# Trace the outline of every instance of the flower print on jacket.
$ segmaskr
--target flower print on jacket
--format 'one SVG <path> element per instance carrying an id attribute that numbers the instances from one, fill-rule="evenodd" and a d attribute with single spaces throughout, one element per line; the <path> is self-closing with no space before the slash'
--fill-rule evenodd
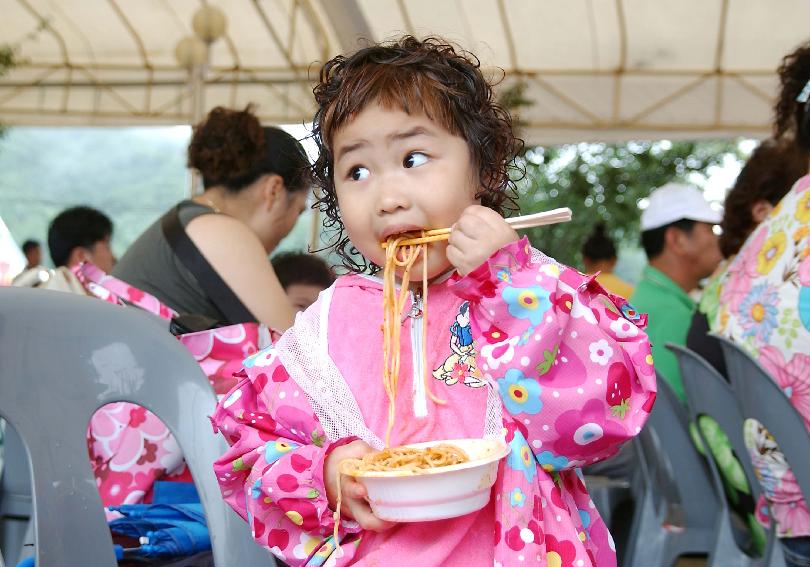
<path id="1" fill-rule="evenodd" d="M 542 451 L 541 453 L 537 454 L 536 459 L 543 469 L 549 472 L 563 470 L 568 466 L 569 462 L 567 458 L 563 456 L 558 456 L 550 451 Z"/>
<path id="2" fill-rule="evenodd" d="M 604 402 L 600 400 L 589 400 L 581 410 L 570 410 L 563 413 L 557 418 L 554 426 L 560 438 L 554 443 L 554 449 L 557 453 L 562 454 L 574 459 L 582 459 L 601 450 L 616 446 L 616 438 L 623 435 L 624 428 L 619 424 L 605 418 L 603 407 Z"/>
<path id="3" fill-rule="evenodd" d="M 486 365 L 485 370 L 497 370 L 501 365 L 505 365 L 511 362 L 515 352 L 515 348 L 518 344 L 520 337 L 512 337 L 501 342 L 493 344 L 484 345 L 481 349 L 481 355 Z"/>
<path id="4" fill-rule="evenodd" d="M 590 358 L 592 362 L 596 363 L 602 366 L 605 366 L 611 358 L 613 354 L 613 349 L 608 344 L 607 340 L 601 339 L 594 342 L 589 345 Z"/>
<path id="5" fill-rule="evenodd" d="M 781 231 L 777 231 L 769 236 L 764 243 L 762 248 L 756 256 L 757 264 L 757 271 L 761 274 L 768 274 L 775 266 L 786 249 L 787 239 L 785 233 Z"/>
<path id="6" fill-rule="evenodd" d="M 775 287 L 763 283 L 752 288 L 748 296 L 741 302 L 739 310 L 741 317 L 740 322 L 744 329 L 743 337 L 754 336 L 763 341 L 767 341 L 773 331 L 777 326 L 777 310 L 776 306 L 778 293 Z"/>
<path id="7" fill-rule="evenodd" d="M 539 325 L 543 320 L 544 315 L 551 306 L 550 295 L 549 291 L 539 286 L 531 286 L 526 288 L 512 287 L 506 287 L 503 291 L 502 297 L 507 304 L 510 314 L 519 319 L 528 319 L 533 326 Z"/>
<path id="8" fill-rule="evenodd" d="M 543 405 L 540 398 L 542 389 L 536 380 L 527 378 L 522 371 L 511 367 L 506 373 L 503 378 L 497 380 L 500 395 L 509 413 L 516 415 L 523 413 L 528 414 L 536 414 L 540 412 Z"/>
<path id="9" fill-rule="evenodd" d="M 532 452 L 523 434 L 519 431 L 515 431 L 513 439 L 509 444 L 511 449 L 507 459 L 507 465 L 514 470 L 522 472 L 525 477 L 527 482 L 532 482 L 536 474 L 535 460 Z"/>
<path id="10" fill-rule="evenodd" d="M 759 362 L 764 367 L 790 400 L 792 405 L 804 416 L 810 416 L 810 382 L 807 378 L 810 374 L 810 354 L 804 353 L 794 353 L 790 359 L 786 361 L 782 352 L 772 346 L 761 348 Z M 805 419 L 806 424 L 810 430 L 810 419 Z"/>
<path id="11" fill-rule="evenodd" d="M 510 492 L 510 502 L 513 507 L 523 507 L 526 502 L 526 497 L 522 490 L 518 486 Z"/>

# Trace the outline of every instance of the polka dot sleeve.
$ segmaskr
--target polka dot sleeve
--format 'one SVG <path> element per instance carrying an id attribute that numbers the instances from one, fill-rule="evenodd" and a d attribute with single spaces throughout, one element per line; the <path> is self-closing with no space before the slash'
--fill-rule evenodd
<path id="1" fill-rule="evenodd" d="M 655 398 L 655 381 L 649 342 L 644 331 L 645 317 L 635 313 L 626 301 L 607 293 L 595 279 L 559 264 L 530 247 L 527 238 L 504 247 L 470 275 L 454 280 L 454 292 L 471 302 L 471 322 L 479 359 L 479 366 L 488 382 L 498 390 L 506 411 L 513 419 L 529 450 L 544 469 L 552 471 L 579 467 L 613 455 L 622 443 L 636 435 L 646 420 Z"/>
<path id="2" fill-rule="evenodd" d="M 324 460 L 331 447 L 305 396 L 291 378 L 272 350 L 268 348 L 247 359 L 238 384 L 218 405 L 212 419 L 213 426 L 226 438 L 231 447 L 214 465 L 224 499 L 251 525 L 253 538 L 290 565 L 302 564 L 310 557 L 330 547 L 333 525 L 332 512 L 327 501 L 323 475 Z M 347 522 L 342 524 L 341 535 L 360 529 Z"/>

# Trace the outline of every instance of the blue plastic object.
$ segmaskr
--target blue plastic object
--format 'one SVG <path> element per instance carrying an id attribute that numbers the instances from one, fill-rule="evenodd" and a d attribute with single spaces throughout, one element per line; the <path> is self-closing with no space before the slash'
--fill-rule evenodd
<path id="1" fill-rule="evenodd" d="M 147 557 L 187 556 L 211 549 L 211 543 L 201 504 L 153 504 L 149 505 L 124 505 L 110 508 L 125 516 L 109 522 L 111 531 L 142 541 L 140 547 L 127 549 L 127 555 Z"/>

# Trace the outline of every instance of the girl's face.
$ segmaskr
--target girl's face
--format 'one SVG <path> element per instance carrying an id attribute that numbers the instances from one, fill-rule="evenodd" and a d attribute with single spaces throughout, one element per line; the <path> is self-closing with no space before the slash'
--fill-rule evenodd
<path id="1" fill-rule="evenodd" d="M 453 225 L 467 206 L 479 203 L 475 198 L 478 176 L 471 162 L 469 149 L 464 139 L 451 133 L 423 114 L 410 115 L 401 110 L 384 108 L 376 104 L 368 106 L 334 135 L 334 180 L 340 213 L 349 238 L 363 256 L 380 266 L 385 264 L 385 252 L 381 245 L 389 236 L 410 231 L 448 227 Z M 450 266 L 445 254 L 446 240 L 429 244 L 428 277 L 432 278 L 448 270 Z M 418 279 L 422 273 L 421 256 L 412 269 L 412 279 Z"/>

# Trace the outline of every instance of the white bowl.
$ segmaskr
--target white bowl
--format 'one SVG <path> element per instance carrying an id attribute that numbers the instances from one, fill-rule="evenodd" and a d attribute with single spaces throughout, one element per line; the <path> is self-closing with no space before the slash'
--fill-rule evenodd
<path id="1" fill-rule="evenodd" d="M 503 441 L 484 439 L 462 439 L 458 440 L 435 441 L 406 445 L 415 448 L 423 448 L 438 444 L 452 444 L 461 448 L 470 458 L 469 462 L 415 472 L 405 471 L 378 471 L 366 472 L 354 476 L 367 488 L 369 503 L 375 515 L 382 519 L 395 522 L 418 522 L 439 520 L 461 516 L 481 509 L 488 503 L 492 486 L 496 479 L 499 461 L 509 453 L 510 449 Z"/>

